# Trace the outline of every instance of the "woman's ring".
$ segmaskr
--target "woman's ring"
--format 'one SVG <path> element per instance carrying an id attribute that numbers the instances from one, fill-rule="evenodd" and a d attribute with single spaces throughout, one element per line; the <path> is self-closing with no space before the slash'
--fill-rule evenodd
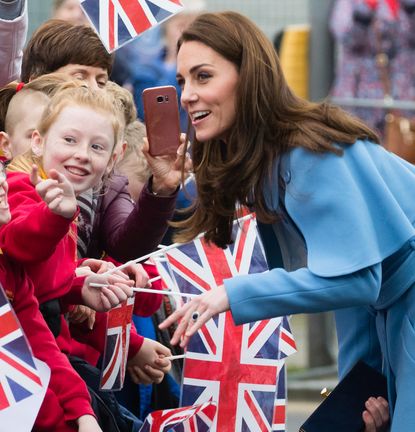
<path id="1" fill-rule="evenodd" d="M 196 322 L 198 319 L 200 315 L 198 311 L 194 311 L 191 317 L 192 321 Z"/>

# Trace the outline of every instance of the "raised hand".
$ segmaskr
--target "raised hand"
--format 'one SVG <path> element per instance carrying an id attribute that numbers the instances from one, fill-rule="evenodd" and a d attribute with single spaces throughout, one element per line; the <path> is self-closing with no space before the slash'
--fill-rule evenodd
<path id="1" fill-rule="evenodd" d="M 179 185 L 182 179 L 182 172 L 181 172 L 183 157 L 185 160 L 185 165 L 184 169 L 187 174 L 192 170 L 192 163 L 188 153 L 183 154 L 185 145 L 185 134 L 182 134 L 180 138 L 181 144 L 177 151 L 176 155 L 151 156 L 149 153 L 149 146 L 148 141 L 145 137 L 142 150 L 153 176 L 152 191 L 162 195 L 168 195 L 173 193 Z"/>
<path id="2" fill-rule="evenodd" d="M 30 177 L 31 182 L 35 187 L 37 192 L 52 212 L 65 218 L 72 219 L 77 210 L 77 203 L 75 193 L 72 185 L 65 176 L 54 169 L 50 170 L 48 179 L 44 180 L 39 177 L 37 165 L 33 165 Z"/>

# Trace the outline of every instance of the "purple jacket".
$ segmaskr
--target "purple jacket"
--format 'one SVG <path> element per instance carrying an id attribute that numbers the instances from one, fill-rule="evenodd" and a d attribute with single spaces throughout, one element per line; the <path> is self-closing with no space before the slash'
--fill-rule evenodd
<path id="1" fill-rule="evenodd" d="M 128 181 L 126 177 L 114 174 L 109 183 L 107 191 L 99 198 L 90 241 L 87 252 L 87 256 L 93 258 L 100 258 L 104 252 L 119 262 L 123 262 L 137 258 L 155 250 L 161 241 L 168 227 L 167 221 L 172 217 L 175 207 L 177 192 L 167 197 L 155 196 L 149 191 L 148 182 L 144 187 L 136 204 L 132 201 L 127 189 Z"/>

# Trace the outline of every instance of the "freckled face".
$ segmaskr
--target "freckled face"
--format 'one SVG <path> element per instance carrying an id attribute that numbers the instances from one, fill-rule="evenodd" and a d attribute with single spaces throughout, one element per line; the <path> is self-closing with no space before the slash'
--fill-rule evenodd
<path id="1" fill-rule="evenodd" d="M 182 89 L 181 102 L 184 109 L 188 112 L 198 140 L 203 141 L 218 138 L 225 140 L 234 124 L 236 116 L 236 97 L 239 80 L 239 73 L 236 66 L 212 49 L 204 44 L 196 41 L 189 41 L 182 44 L 178 53 L 177 62 L 177 79 Z"/>

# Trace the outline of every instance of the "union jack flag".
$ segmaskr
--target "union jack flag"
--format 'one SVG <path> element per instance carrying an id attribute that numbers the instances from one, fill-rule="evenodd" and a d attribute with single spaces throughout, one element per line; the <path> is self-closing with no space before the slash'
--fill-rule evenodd
<path id="1" fill-rule="evenodd" d="M 8 301 L 3 289 L 0 285 L 0 411 L 4 410 L 11 407 L 17 403 L 34 395 L 42 391 L 42 382 L 35 364 L 30 347 L 21 328 L 18 320 Z"/>
<path id="2" fill-rule="evenodd" d="M 101 375 L 100 386 L 101 390 L 121 390 L 124 384 L 129 345 L 132 316 L 134 304 L 134 295 L 108 312 L 107 331 Z"/>
<path id="3" fill-rule="evenodd" d="M 183 9 L 180 0 L 81 0 L 81 6 L 97 32 L 107 50 L 111 52 L 134 39 L 148 29 L 157 25 L 166 20 Z"/>
<path id="4" fill-rule="evenodd" d="M 155 411 L 147 416 L 142 427 L 141 426 L 140 432 L 166 432 L 170 431 L 179 432 L 208 432 L 210 429 L 216 413 L 216 402 L 209 401 L 202 404 L 172 409 Z"/>
<path id="5" fill-rule="evenodd" d="M 250 431 L 272 431 L 277 374 L 280 362 L 278 348 L 279 327 L 283 318 L 278 318 L 238 326 L 234 325 L 231 314 L 227 312 L 210 319 L 189 342 L 185 361 L 183 387 L 181 405 L 187 405 L 199 403 L 212 399 L 218 401 L 218 413 L 211 431 L 229 432 Z M 223 283 L 224 279 L 240 274 L 257 273 L 267 269 L 262 246 L 257 235 L 256 222 L 252 216 L 247 216 L 234 225 L 234 244 L 224 250 L 207 244 L 202 237 L 165 253 L 167 257 L 178 285 L 183 292 L 199 294 Z"/>
<path id="6" fill-rule="evenodd" d="M 290 327 L 288 317 L 284 316 L 282 320 L 281 326 L 279 328 L 279 342 L 278 340 L 279 345 L 280 359 L 285 358 L 297 352 L 296 344 Z"/>
<path id="7" fill-rule="evenodd" d="M 274 411 L 272 429 L 273 432 L 285 432 L 286 414 L 286 377 L 285 360 L 280 360 L 278 369 L 277 382 L 277 390 L 275 394 L 274 407 Z"/>

